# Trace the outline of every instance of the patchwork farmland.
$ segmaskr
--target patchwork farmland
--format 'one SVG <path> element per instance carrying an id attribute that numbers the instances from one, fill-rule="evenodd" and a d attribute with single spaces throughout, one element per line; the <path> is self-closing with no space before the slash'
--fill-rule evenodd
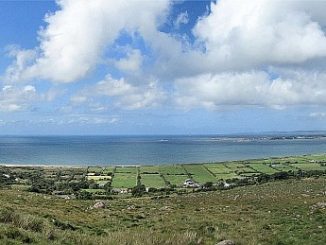
<path id="1" fill-rule="evenodd" d="M 4 181 L 9 183 L 13 186 L 37 192 L 58 195 L 66 195 L 74 197 L 89 198 L 89 195 L 100 198 L 105 197 L 112 193 L 130 193 L 136 188 L 141 187 L 143 191 L 190 191 L 194 188 L 201 189 L 209 186 L 215 188 L 219 187 L 245 185 L 264 182 L 275 179 L 283 179 L 295 177 L 316 176 L 326 175 L 326 155 L 307 155 L 305 156 L 260 159 L 214 163 L 192 164 L 157 165 L 131 166 L 94 166 L 73 168 L 55 167 L 29 167 L 13 166 L 9 167 L 1 166 L 0 169 L 2 173 Z"/>
<path id="2" fill-rule="evenodd" d="M 120 189 L 131 188 L 139 184 L 141 184 L 149 188 L 166 188 L 170 187 L 183 188 L 185 180 L 189 179 L 200 185 L 210 182 L 214 184 L 225 181 L 227 182 L 238 179 L 243 179 L 265 175 L 273 175 L 279 173 L 296 173 L 302 171 L 326 171 L 326 155 L 311 155 L 307 156 L 288 157 L 229 162 L 215 163 L 191 164 L 161 165 L 129 166 L 103 167 L 88 167 L 87 172 L 88 178 L 92 179 L 101 186 L 105 181 L 110 182 L 111 187 Z"/>

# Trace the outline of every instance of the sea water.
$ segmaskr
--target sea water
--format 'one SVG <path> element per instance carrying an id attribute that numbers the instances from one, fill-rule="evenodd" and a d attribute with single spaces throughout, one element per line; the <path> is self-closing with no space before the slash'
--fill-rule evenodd
<path id="1" fill-rule="evenodd" d="M 326 137 L 306 137 L 301 137 L 247 136 L 221 136 L 208 135 L 204 136 L 48 136 L 34 137 L 0 136 L 0 164 L 7 164 L 65 165 L 75 166 L 82 165 L 127 165 L 150 164 L 193 163 L 214 162 L 232 160 L 251 159 L 278 156 L 284 156 L 310 154 L 318 154 L 326 152 Z"/>

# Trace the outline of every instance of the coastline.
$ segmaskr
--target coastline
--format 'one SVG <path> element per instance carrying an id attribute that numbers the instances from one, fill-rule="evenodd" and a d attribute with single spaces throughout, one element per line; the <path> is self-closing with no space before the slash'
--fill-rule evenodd
<path id="1" fill-rule="evenodd" d="M 147 164 L 116 164 L 112 163 L 104 164 L 91 163 L 87 164 L 80 163 L 72 164 L 56 164 L 50 163 L 52 164 L 45 164 L 47 163 L 42 164 L 34 163 L 36 164 L 24 163 L 1 163 L 0 161 L 0 166 L 11 167 L 30 167 L 53 168 L 77 168 L 100 167 L 127 167 L 156 166 L 179 165 L 189 165 L 212 164 L 220 164 L 232 162 L 246 162 L 257 161 L 268 160 L 293 158 L 308 157 L 319 157 L 326 156 L 326 152 L 316 153 L 318 154 L 310 153 L 312 154 L 292 155 L 286 155 L 272 156 L 261 158 L 238 159 L 236 160 L 225 160 L 221 161 L 219 160 L 213 161 L 189 162 L 185 163 L 181 162 L 173 163 L 163 163 L 155 164 L 157 163 Z"/>
<path id="2" fill-rule="evenodd" d="M 39 168 L 80 168 L 87 167 L 87 165 L 73 165 L 57 164 L 59 165 L 51 164 L 31 164 L 7 163 L 0 163 L 0 166 L 11 167 L 24 167 L 29 168 L 27 167 L 34 168 L 32 167 Z"/>

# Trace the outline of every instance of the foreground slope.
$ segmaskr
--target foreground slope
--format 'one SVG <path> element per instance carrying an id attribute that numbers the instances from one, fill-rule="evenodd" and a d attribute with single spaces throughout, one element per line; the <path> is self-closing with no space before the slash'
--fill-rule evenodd
<path id="1" fill-rule="evenodd" d="M 261 185 L 245 186 L 223 191 L 204 192 L 181 195 L 162 196 L 154 199 L 150 197 L 132 198 L 117 198 L 105 201 L 106 205 L 105 209 L 93 209 L 94 200 L 64 200 L 48 195 L 32 193 L 15 189 L 0 189 L 0 244 L 21 244 L 25 243 L 42 244 L 213 244 L 224 239 L 234 240 L 238 244 L 326 244 L 325 228 L 326 224 L 326 181 L 325 177 L 296 180 L 295 179 L 265 183 Z"/>

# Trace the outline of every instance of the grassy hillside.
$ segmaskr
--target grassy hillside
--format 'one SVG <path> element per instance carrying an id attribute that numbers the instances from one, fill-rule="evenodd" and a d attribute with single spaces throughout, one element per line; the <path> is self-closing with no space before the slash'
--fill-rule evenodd
<path id="1" fill-rule="evenodd" d="M 238 244 L 317 244 L 326 244 L 325 226 L 326 222 L 326 181 L 324 177 L 297 180 L 293 179 L 240 187 L 228 190 L 207 192 L 189 193 L 184 195 L 174 194 L 168 196 L 132 198 L 123 198 L 117 195 L 111 200 L 105 201 L 106 209 L 92 209 L 96 200 L 66 200 L 47 195 L 27 192 L 20 189 L 22 186 L 3 187 L 0 191 L 0 244 L 148 244 L 214 244 L 218 241 L 225 239 L 232 239 Z"/>

